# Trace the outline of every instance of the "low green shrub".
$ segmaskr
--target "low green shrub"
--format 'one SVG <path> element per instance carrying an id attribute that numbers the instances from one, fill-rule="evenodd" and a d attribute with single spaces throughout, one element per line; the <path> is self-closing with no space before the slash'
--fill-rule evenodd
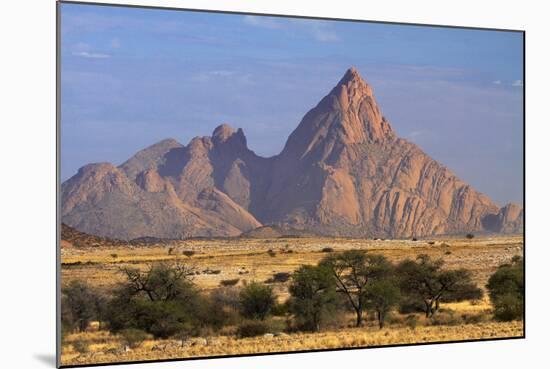
<path id="1" fill-rule="evenodd" d="M 266 280 L 266 283 L 283 283 L 287 282 L 290 278 L 290 273 L 284 272 L 278 272 L 273 275 L 273 277 Z"/>
<path id="2" fill-rule="evenodd" d="M 488 314 L 484 313 L 477 313 L 473 314 L 464 314 L 462 315 L 462 319 L 465 324 L 477 324 L 489 321 L 491 317 Z"/>
<path id="3" fill-rule="evenodd" d="M 145 331 L 138 329 L 133 328 L 129 328 L 120 331 L 119 333 L 122 337 L 123 341 L 128 347 L 132 348 L 136 348 L 140 346 L 142 342 L 149 338 L 149 335 Z"/>
<path id="4" fill-rule="evenodd" d="M 277 303 L 272 307 L 271 311 L 272 315 L 277 316 L 285 316 L 288 312 L 289 311 L 287 303 Z"/>
<path id="5" fill-rule="evenodd" d="M 86 353 L 89 351 L 89 347 L 87 342 L 85 340 L 81 339 L 77 339 L 72 343 L 74 350 L 81 354 Z"/>
<path id="6" fill-rule="evenodd" d="M 462 324 L 463 322 L 461 318 L 456 316 L 453 311 L 447 311 L 443 312 L 441 311 L 430 318 L 430 325 L 437 326 L 454 326 Z"/>
<path id="7" fill-rule="evenodd" d="M 236 279 L 229 279 L 220 281 L 220 285 L 223 286 L 227 287 L 230 286 L 235 286 L 241 280 L 238 278 L 234 278 Z"/>
<path id="8" fill-rule="evenodd" d="M 408 315 L 405 319 L 405 324 L 409 329 L 414 330 L 416 329 L 418 322 L 418 320 L 416 316 L 412 314 L 410 315 Z"/>
<path id="9" fill-rule="evenodd" d="M 237 330 L 237 336 L 242 338 L 249 337 L 254 337 L 263 335 L 270 331 L 270 326 L 267 322 L 263 321 L 255 320 L 249 320 L 251 321 L 246 321 L 240 324 Z"/>

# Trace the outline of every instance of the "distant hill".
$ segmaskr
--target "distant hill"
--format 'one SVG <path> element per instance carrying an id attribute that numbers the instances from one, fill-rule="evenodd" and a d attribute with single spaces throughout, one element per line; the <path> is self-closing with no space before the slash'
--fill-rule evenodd
<path id="1" fill-rule="evenodd" d="M 186 147 L 172 139 L 164 140 L 139 152 L 119 167 L 107 163 L 89 164 L 80 169 L 77 174 L 62 184 L 62 219 L 64 223 L 87 233 L 111 238 L 128 240 L 143 237 L 177 239 L 193 237 L 227 237 L 270 233 L 279 234 L 279 229 L 294 229 L 307 233 L 338 236 L 394 238 L 415 237 L 472 232 L 513 233 L 523 232 L 523 209 L 511 203 L 501 209 L 486 196 L 458 178 L 446 167 L 432 159 L 416 145 L 398 136 L 379 108 L 372 89 L 352 67 L 320 103 L 308 112 L 289 137 L 282 152 L 271 158 L 260 157 L 248 148 L 244 132 L 224 124 L 216 128 L 211 136 L 194 138 Z"/>
<path id="2" fill-rule="evenodd" d="M 91 235 L 77 230 L 63 223 L 62 222 L 61 243 L 61 248 L 67 248 L 76 247 L 76 248 L 99 247 L 124 246 L 130 245 L 135 246 L 164 245 L 177 242 L 178 240 L 149 237 L 143 237 L 130 240 L 129 241 Z"/>
<path id="3" fill-rule="evenodd" d="M 84 247 L 93 247 L 112 246 L 127 245 L 129 241 L 124 241 L 91 235 L 77 230 L 63 223 L 62 222 L 61 229 L 61 244 L 62 248 L 77 247 L 77 248 Z"/>

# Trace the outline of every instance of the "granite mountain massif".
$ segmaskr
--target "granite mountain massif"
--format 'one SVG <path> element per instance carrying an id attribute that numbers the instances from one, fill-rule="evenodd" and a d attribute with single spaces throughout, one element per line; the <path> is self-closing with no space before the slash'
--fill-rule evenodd
<path id="1" fill-rule="evenodd" d="M 211 136 L 194 138 L 186 146 L 172 139 L 163 140 L 139 152 L 118 167 L 107 162 L 85 165 L 61 186 L 62 222 L 80 231 L 99 236 L 127 240 L 142 237 L 171 238 L 237 236 L 263 226 L 270 226 L 334 236 L 401 238 L 472 232 L 515 233 L 523 232 L 523 209 L 513 203 L 500 208 L 489 198 L 455 176 L 450 170 L 427 155 L 416 145 L 398 136 L 377 105 L 372 89 L 361 77 L 352 67 L 331 91 L 314 108 L 309 111 L 289 137 L 281 153 L 269 158 L 260 157 L 248 148 L 244 131 L 224 124 L 216 128 Z"/>

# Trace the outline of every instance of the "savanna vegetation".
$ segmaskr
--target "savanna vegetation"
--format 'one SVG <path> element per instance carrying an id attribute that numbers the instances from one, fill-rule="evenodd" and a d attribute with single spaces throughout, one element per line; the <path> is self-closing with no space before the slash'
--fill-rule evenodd
<path id="1" fill-rule="evenodd" d="M 388 325 L 415 330 L 421 313 L 424 326 L 451 326 L 484 322 L 488 322 L 490 318 L 473 314 L 457 316 L 451 311 L 442 308 L 442 304 L 481 301 L 485 292 L 472 280 L 472 273 L 465 269 L 447 269 L 442 258 L 436 258 L 423 254 L 394 263 L 382 255 L 361 250 L 348 250 L 340 252 L 330 252 L 313 265 L 302 265 L 292 273 L 276 273 L 266 282 L 230 280 L 222 280 L 218 288 L 203 290 L 193 281 L 196 271 L 189 260 L 176 259 L 151 263 L 146 270 L 123 265 L 117 271 L 124 279 L 111 289 L 93 287 L 82 281 L 73 280 L 62 288 L 62 323 L 64 335 L 86 331 L 92 322 L 97 322 L 99 328 L 119 337 L 126 350 L 136 349 L 147 340 L 177 340 L 183 348 L 194 337 L 233 336 L 237 339 L 260 336 L 311 333 L 369 325 L 366 320 L 375 321 L 379 330 Z M 495 270 L 485 286 L 494 309 L 494 321 L 506 321 L 521 320 L 523 316 L 523 260 L 519 257 L 515 257 Z M 288 297 L 281 301 L 274 291 L 275 285 L 286 282 Z M 71 346 L 83 355 L 89 351 L 83 341 L 74 341 Z M 347 316 L 353 316 L 353 324 L 348 325 Z"/>
<path id="2" fill-rule="evenodd" d="M 473 240 L 460 239 L 406 241 L 380 241 L 312 239 L 208 240 L 187 241 L 167 247 L 156 246 L 129 248 L 63 249 L 62 281 L 63 339 L 62 361 L 65 365 L 120 361 L 301 350 L 500 337 L 515 337 L 523 335 L 523 262 L 519 255 L 523 246 L 515 238 L 497 239 L 477 237 Z"/>

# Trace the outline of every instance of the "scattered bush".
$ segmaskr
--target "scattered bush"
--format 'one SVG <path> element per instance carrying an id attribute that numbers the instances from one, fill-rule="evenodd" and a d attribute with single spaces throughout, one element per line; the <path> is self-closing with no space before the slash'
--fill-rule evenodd
<path id="1" fill-rule="evenodd" d="M 181 347 L 184 347 L 185 343 L 193 336 L 198 334 L 198 328 L 193 326 L 189 324 L 182 324 L 179 330 L 174 334 L 174 338 L 178 339 L 181 343 Z"/>
<path id="2" fill-rule="evenodd" d="M 450 326 L 454 326 L 459 325 L 463 322 L 461 318 L 456 316 L 455 315 L 453 311 L 448 311 L 446 312 L 440 312 L 440 314 L 435 315 L 430 318 L 430 325 L 437 326 L 443 326 L 441 325 Z"/>
<path id="3" fill-rule="evenodd" d="M 118 258 L 118 254 L 114 253 L 110 254 L 110 256 L 114 259 Z"/>
<path id="4" fill-rule="evenodd" d="M 204 332 L 215 332 L 230 324 L 236 324 L 239 319 L 238 301 L 234 301 L 236 298 L 235 291 L 229 288 L 225 288 L 217 291 L 214 291 L 208 295 L 203 295 L 200 297 L 199 310 L 195 312 L 195 321 L 190 321 L 190 323 L 197 323 L 199 329 L 195 333 L 199 335 L 209 335 Z"/>
<path id="5" fill-rule="evenodd" d="M 267 252 L 267 253 L 270 257 L 274 257 L 276 256 L 276 252 L 274 250 L 270 249 Z"/>
<path id="6" fill-rule="evenodd" d="M 470 233 L 469 232 L 466 236 L 467 239 L 473 239 L 475 237 L 474 234 Z"/>
<path id="7" fill-rule="evenodd" d="M 507 321 L 518 320 L 522 319 L 523 315 L 523 302 L 522 298 L 519 298 L 517 294 L 506 294 L 498 297 L 494 302 L 495 308 L 494 315 L 496 320 L 503 321 Z"/>
<path id="8" fill-rule="evenodd" d="M 478 313 L 476 314 L 464 314 L 462 315 L 462 319 L 465 324 L 477 324 L 481 323 L 486 322 L 488 321 L 490 317 L 485 313 Z"/>
<path id="9" fill-rule="evenodd" d="M 157 339 L 171 338 L 181 340 L 182 346 L 190 337 L 209 335 L 221 331 L 241 337 L 252 337 L 284 330 L 317 331 L 325 327 L 341 327 L 349 316 L 338 312 L 353 312 L 356 316 L 355 325 L 359 325 L 368 309 L 369 322 L 377 319 L 381 329 L 385 322 L 415 329 L 418 323 L 416 312 L 426 312 L 425 324 L 434 325 L 478 324 L 487 320 L 488 313 L 455 315 L 452 311 L 440 308 L 440 302 L 476 300 L 482 296 L 481 290 L 474 285 L 469 274 L 463 270 L 447 270 L 442 268 L 443 260 L 431 260 L 427 255 L 420 255 L 417 260 L 406 260 L 396 267 L 382 256 L 355 250 L 337 253 L 329 246 L 320 250 L 329 254 L 317 266 L 302 266 L 292 274 L 285 272 L 274 273 L 265 283 L 289 283 L 290 299 L 279 304 L 271 286 L 260 283 L 243 281 L 243 288 L 237 288 L 240 278 L 220 280 L 220 288 L 200 293 L 192 281 L 192 276 L 201 273 L 176 261 L 153 263 L 148 271 L 124 266 L 119 270 L 127 279 L 107 296 L 89 288 L 85 283 L 72 282 L 62 289 L 62 324 L 64 335 L 71 330 L 85 330 L 91 320 L 107 323 L 111 332 L 119 335 L 128 347 L 135 348 L 151 336 Z M 523 260 L 516 256 L 510 263 L 500 267 L 490 279 L 487 287 L 495 309 L 495 318 L 499 320 L 519 319 L 523 314 Z M 86 341 L 74 343 L 77 352 L 87 352 Z M 203 274 L 220 274 L 221 270 L 206 268 Z M 189 250 L 181 252 L 190 258 L 196 252 Z M 391 314 L 397 305 L 400 311 L 403 315 Z M 269 320 L 270 315 L 284 318 Z M 239 274 L 248 273 L 241 267 Z M 280 252 L 289 252 L 288 248 Z"/>
<path id="10" fill-rule="evenodd" d="M 174 247 L 170 247 L 168 250 L 168 255 L 172 255 L 174 250 Z"/>
<path id="11" fill-rule="evenodd" d="M 196 252 L 192 250 L 185 250 L 182 252 L 182 256 L 183 255 L 187 257 L 191 257 L 196 254 Z"/>
<path id="12" fill-rule="evenodd" d="M 236 279 L 228 279 L 220 281 L 220 285 L 226 287 L 231 286 L 235 286 L 241 280 L 238 278 L 234 278 Z"/>
<path id="13" fill-rule="evenodd" d="M 270 331 L 270 327 L 268 323 L 264 321 L 253 320 L 251 321 L 246 321 L 239 325 L 237 332 L 237 336 L 242 338 L 249 337 L 254 337 L 264 335 Z"/>
<path id="14" fill-rule="evenodd" d="M 400 301 L 398 309 L 399 313 L 404 314 L 416 313 L 425 311 L 425 306 L 423 302 L 418 299 L 412 297 L 404 296 L 403 296 Z"/>
<path id="15" fill-rule="evenodd" d="M 238 289 L 233 287 L 224 287 L 212 291 L 207 297 L 203 297 L 203 307 L 197 318 L 202 325 L 210 327 L 215 331 L 219 331 L 228 325 L 236 325 L 241 319 L 239 314 L 240 310 L 240 298 Z"/>
<path id="16" fill-rule="evenodd" d="M 284 316 L 288 314 L 289 310 L 289 308 L 288 303 L 284 302 L 286 303 L 277 303 L 273 306 L 271 310 L 271 314 L 274 316 Z"/>
<path id="17" fill-rule="evenodd" d="M 272 288 L 253 281 L 242 289 L 239 296 L 240 298 L 241 311 L 243 316 L 250 319 L 257 319 L 264 320 L 270 313 L 276 301 Z"/>
<path id="18" fill-rule="evenodd" d="M 523 258 L 519 255 L 514 255 L 511 260 L 511 265 L 512 265 L 519 266 L 517 265 L 523 264 Z"/>
<path id="19" fill-rule="evenodd" d="M 405 325 L 405 318 L 403 315 L 392 312 L 391 312 L 389 313 L 388 313 L 385 319 L 386 322 L 391 325 L 401 325 L 401 326 Z"/>
<path id="20" fill-rule="evenodd" d="M 284 272 L 277 272 L 279 273 L 275 273 L 271 279 L 266 280 L 266 283 L 283 283 L 287 282 L 290 278 L 290 273 Z"/>
<path id="21" fill-rule="evenodd" d="M 240 292 L 238 288 L 218 288 L 211 292 L 210 297 L 213 303 L 222 308 L 220 309 L 229 309 L 237 311 L 241 308 L 240 301 Z"/>
<path id="22" fill-rule="evenodd" d="M 408 328 L 412 330 L 415 330 L 417 326 L 418 321 L 416 316 L 412 314 L 410 315 L 408 315 L 405 319 L 405 323 Z"/>
<path id="23" fill-rule="evenodd" d="M 62 288 L 62 310 L 61 315 L 62 323 L 66 325 L 70 330 L 75 330 L 84 331 L 92 320 L 97 319 L 98 315 L 98 310 L 100 295 L 84 282 L 73 280 L 69 284 Z"/>
<path id="24" fill-rule="evenodd" d="M 208 268 L 202 271 L 203 274 L 213 275 L 216 275 L 221 273 L 221 270 L 216 270 Z"/>
<path id="25" fill-rule="evenodd" d="M 149 338 L 149 335 L 145 332 L 139 329 L 132 328 L 128 328 L 120 331 L 119 333 L 122 338 L 124 343 L 129 347 L 133 349 L 139 347 L 143 341 Z"/>
<path id="26" fill-rule="evenodd" d="M 446 255 L 450 255 L 453 253 L 449 250 L 447 250 L 447 252 L 446 250 L 444 254 Z"/>
<path id="27" fill-rule="evenodd" d="M 62 344 L 66 343 L 67 337 L 70 333 L 71 332 L 71 328 L 67 323 L 62 320 L 61 323 L 61 340 Z"/>
<path id="28" fill-rule="evenodd" d="M 502 321 L 508 321 L 522 319 L 524 311 L 523 307 L 524 303 L 524 281 L 523 258 L 514 257 L 511 264 L 502 265 L 489 279 L 487 287 L 491 301 L 495 309 L 494 314 L 496 319 Z"/>
<path id="29" fill-rule="evenodd" d="M 81 354 L 87 353 L 89 351 L 89 347 L 87 342 L 83 339 L 76 339 L 72 344 L 74 350 Z"/>
<path id="30" fill-rule="evenodd" d="M 74 262 L 62 262 L 62 267 L 69 267 L 82 265 L 82 262 L 80 261 L 76 261 Z"/>

